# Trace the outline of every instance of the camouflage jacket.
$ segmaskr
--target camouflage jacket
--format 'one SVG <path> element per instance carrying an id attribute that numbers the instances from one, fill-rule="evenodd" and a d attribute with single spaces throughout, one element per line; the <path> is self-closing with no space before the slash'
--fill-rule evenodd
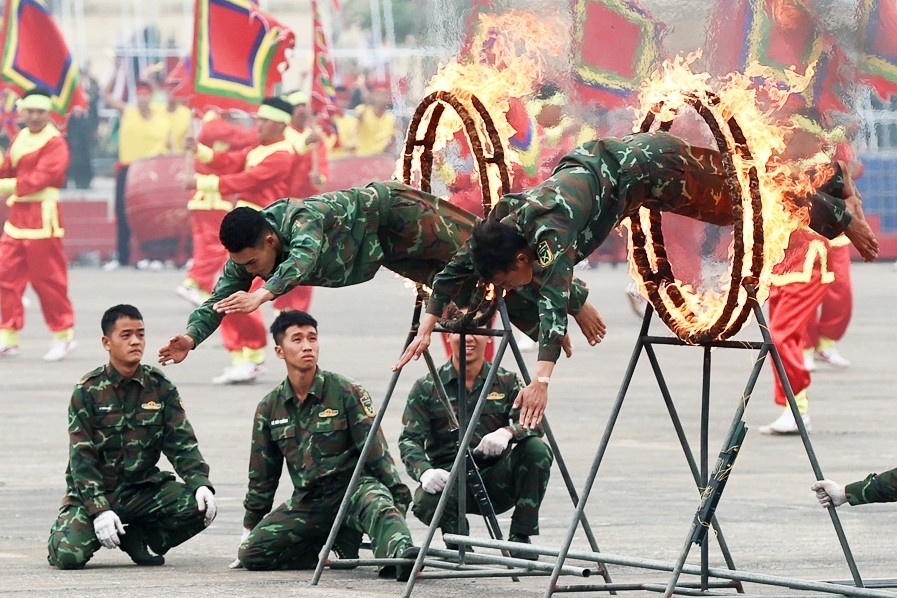
<path id="1" fill-rule="evenodd" d="M 856 505 L 880 502 L 897 502 L 897 468 L 880 474 L 869 474 L 864 480 L 852 483 L 846 485 L 846 494 L 850 505 Z"/>
<path id="2" fill-rule="evenodd" d="M 434 277 L 462 246 L 477 220 L 475 216 L 441 199 L 397 182 L 371 184 L 366 187 L 320 194 L 303 200 L 279 200 L 261 211 L 278 235 L 283 249 L 275 268 L 263 286 L 276 297 L 298 285 L 341 287 L 369 281 L 382 265 L 417 282 L 431 286 Z M 242 267 L 228 260 L 211 296 L 190 314 L 186 333 L 198 345 L 218 327 L 223 317 L 212 308 L 215 303 L 238 291 L 248 291 L 254 278 Z M 538 327 L 537 294 L 520 291 L 508 300 L 509 315 L 520 329 L 533 334 Z M 569 307 L 571 313 L 577 313 L 586 300 L 588 292 L 584 284 L 577 280 Z M 426 214 L 426 225 L 419 222 Z"/>
<path id="3" fill-rule="evenodd" d="M 375 413 L 369 394 L 358 384 L 343 376 L 318 369 L 308 395 L 302 402 L 296 396 L 288 378 L 260 401 L 254 417 L 249 468 L 249 482 L 244 504 L 244 527 L 251 529 L 271 510 L 283 467 L 285 462 L 294 487 L 293 495 L 312 498 L 344 493 L 370 429 Z M 410 491 L 401 481 L 382 432 L 378 431 L 377 440 L 372 446 L 364 473 L 375 477 L 389 489 L 394 499 L 403 511 L 411 502 Z"/>
<path id="4" fill-rule="evenodd" d="M 75 387 L 68 412 L 70 444 L 69 464 L 66 473 L 67 492 L 63 505 L 83 504 L 92 515 L 110 509 L 110 501 L 120 487 L 150 481 L 160 481 L 174 477 L 171 473 L 162 471 L 156 466 L 163 453 L 177 473 L 192 490 L 211 485 L 208 477 L 209 467 L 202 458 L 193 429 L 186 416 L 177 389 L 157 368 L 141 364 L 133 378 L 125 378 L 109 364 L 87 373 Z"/>
<path id="5" fill-rule="evenodd" d="M 399 441 L 399 449 L 408 474 L 415 480 L 419 480 L 422 473 L 431 468 L 450 469 L 456 455 L 458 438 L 457 430 L 452 429 L 451 419 L 437 393 L 433 378 L 428 375 L 417 380 L 409 394 L 403 416 L 403 428 Z M 513 410 L 512 405 L 522 387 L 522 381 L 514 374 L 499 367 L 487 398 L 470 445 L 471 450 L 478 445 L 483 436 L 500 428 L 507 428 L 513 435 L 512 441 L 518 441 L 528 436 L 541 436 L 541 429 L 528 430 L 515 423 L 520 409 Z M 459 375 L 450 360 L 437 371 L 457 418 L 458 408 Z M 490 365 L 486 363 L 474 382 L 473 388 L 467 393 L 466 414 L 472 414 L 484 386 Z"/>

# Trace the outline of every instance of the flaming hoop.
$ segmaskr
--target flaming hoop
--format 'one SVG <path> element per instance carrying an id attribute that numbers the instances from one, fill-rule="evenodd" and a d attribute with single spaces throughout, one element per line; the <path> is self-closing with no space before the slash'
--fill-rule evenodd
<path id="1" fill-rule="evenodd" d="M 502 140 L 488 111 L 481 101 L 473 94 L 448 91 L 435 91 L 424 98 L 419 104 L 410 122 L 403 149 L 402 178 L 404 183 L 411 185 L 416 171 L 420 173 L 419 185 L 421 190 L 430 193 L 434 154 L 434 148 L 441 119 L 447 107 L 451 107 L 460 119 L 472 154 L 475 158 L 481 187 L 484 214 L 488 214 L 500 195 L 510 192 L 510 180 Z M 467 314 L 456 314 L 438 322 L 442 327 L 450 331 L 458 331 L 464 328 L 484 326 L 490 322 L 497 306 L 485 285 L 479 285 L 480 293 Z"/>
<path id="2" fill-rule="evenodd" d="M 661 226 L 663 217 L 659 211 L 640 208 L 638 219 L 630 218 L 631 249 L 630 256 L 637 281 L 647 294 L 647 298 L 664 323 L 684 342 L 698 344 L 729 338 L 738 332 L 751 313 L 744 284 L 759 281 L 764 263 L 764 231 L 759 179 L 755 165 L 747 170 L 748 186 L 744 191 L 731 157 L 734 152 L 746 163 L 753 160 L 747 141 L 734 115 L 724 121 L 730 135 L 725 134 L 712 108 L 720 102 L 715 94 L 705 94 L 705 99 L 687 95 L 684 102 L 694 108 L 710 128 L 721 154 L 731 194 L 734 228 L 729 279 L 724 299 L 710 313 L 699 314 L 696 308 L 701 306 L 700 298 L 693 294 L 689 287 L 676 279 L 666 253 Z M 645 116 L 640 128 L 643 133 L 650 130 L 663 106 L 662 102 Z M 669 130 L 673 120 L 660 121 L 658 129 Z"/>

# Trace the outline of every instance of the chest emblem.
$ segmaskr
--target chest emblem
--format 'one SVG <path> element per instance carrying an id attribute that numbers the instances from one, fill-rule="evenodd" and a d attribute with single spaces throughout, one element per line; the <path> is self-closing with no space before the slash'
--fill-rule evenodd
<path id="1" fill-rule="evenodd" d="M 161 410 L 163 406 L 162 404 L 152 400 L 142 404 L 141 407 L 142 409 L 156 411 Z"/>
<path id="2" fill-rule="evenodd" d="M 487 400 L 498 401 L 504 399 L 505 395 L 504 393 L 495 392 L 495 391 L 486 396 Z"/>
<path id="3" fill-rule="evenodd" d="M 328 408 L 318 414 L 318 417 L 323 418 L 331 418 L 337 416 L 339 413 L 339 411 L 331 408 Z"/>

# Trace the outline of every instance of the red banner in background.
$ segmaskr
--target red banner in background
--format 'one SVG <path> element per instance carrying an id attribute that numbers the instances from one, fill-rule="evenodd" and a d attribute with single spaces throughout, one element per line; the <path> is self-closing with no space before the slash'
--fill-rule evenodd
<path id="1" fill-rule="evenodd" d="M 897 0 L 861 0 L 861 8 L 860 32 L 862 36 L 860 63 L 860 78 L 862 82 L 872 87 L 881 98 L 886 99 L 889 95 L 897 94 Z"/>
<path id="2" fill-rule="evenodd" d="M 7 0 L 5 6 L 2 33 L 3 46 L 0 61 L 0 86 L 9 89 L 20 96 L 34 88 L 40 87 L 50 91 L 53 110 L 57 123 L 64 121 L 65 116 L 75 107 L 87 108 L 87 100 L 80 82 L 80 73 L 71 53 L 44 0 Z"/>
<path id="3" fill-rule="evenodd" d="M 334 67 L 329 52 L 327 38 L 324 30 L 319 7 L 317 0 L 311 0 L 313 19 L 313 53 L 312 84 L 310 106 L 312 113 L 316 115 L 320 123 L 332 133 L 334 129 L 330 119 L 340 112 L 336 102 L 336 93 L 334 83 Z"/>
<path id="4" fill-rule="evenodd" d="M 660 32 L 651 15 L 634 0 L 573 0 L 574 31 L 572 51 L 574 80 L 576 84 L 576 90 L 582 101 L 596 103 L 607 108 L 616 108 L 633 104 L 640 84 L 656 65 L 659 52 Z"/>
<path id="5" fill-rule="evenodd" d="M 192 87 L 190 106 L 202 110 L 211 107 L 223 109 L 233 108 L 253 112 L 264 98 L 273 94 L 274 86 L 281 81 L 282 69 L 286 62 L 286 51 L 294 47 L 295 37 L 292 31 L 261 10 L 250 0 L 196 0 L 194 20 L 194 41 L 189 70 Z"/>

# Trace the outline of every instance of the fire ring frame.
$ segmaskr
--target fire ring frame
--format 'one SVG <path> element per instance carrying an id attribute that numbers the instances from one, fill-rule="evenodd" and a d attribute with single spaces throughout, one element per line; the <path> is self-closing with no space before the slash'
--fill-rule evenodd
<path id="1" fill-rule="evenodd" d="M 718 97 L 710 93 L 705 100 L 689 95 L 686 103 L 693 107 L 709 126 L 723 159 L 723 164 L 731 194 L 734 225 L 732 258 L 729 270 L 729 285 L 722 308 L 713 320 L 705 325 L 696 326 L 699 316 L 690 306 L 698 302 L 697 296 L 681 287 L 675 276 L 665 250 L 662 229 L 662 216 L 660 211 L 641 208 L 637 217 L 630 218 L 631 249 L 630 257 L 635 267 L 635 274 L 647 292 L 647 298 L 660 318 L 681 341 L 691 344 L 703 344 L 727 339 L 739 331 L 751 313 L 748 293 L 744 285 L 756 284 L 760 276 L 764 260 L 763 250 L 764 240 L 762 205 L 758 175 L 755 165 L 747 170 L 749 195 L 743 193 L 731 155 L 736 154 L 746 161 L 750 161 L 752 156 L 742 129 L 733 116 L 724 122 L 730 134 L 726 136 L 713 109 L 720 102 Z M 641 132 L 649 132 L 664 104 L 659 102 L 646 116 L 640 126 Z M 660 122 L 658 129 L 668 131 L 673 120 Z M 747 256 L 745 230 L 750 236 L 751 253 Z M 749 274 L 744 273 L 745 263 L 748 259 Z"/>

